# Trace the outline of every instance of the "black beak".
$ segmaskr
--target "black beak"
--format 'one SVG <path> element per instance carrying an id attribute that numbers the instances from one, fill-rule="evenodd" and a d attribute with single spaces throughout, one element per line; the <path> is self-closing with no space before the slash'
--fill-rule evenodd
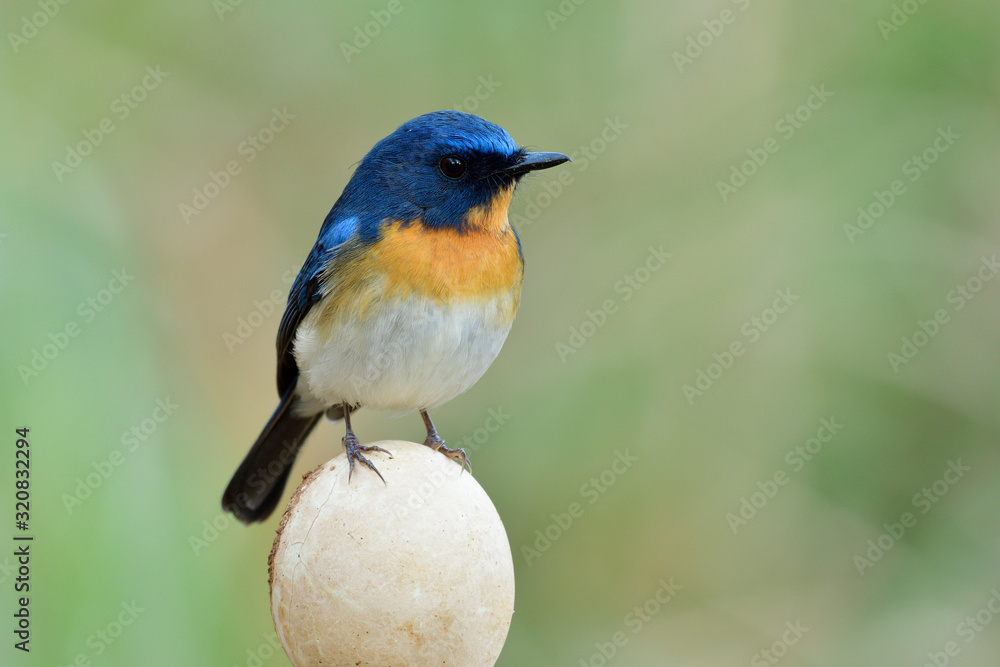
<path id="1" fill-rule="evenodd" d="M 534 152 L 524 154 L 523 158 L 515 164 L 503 170 L 503 173 L 517 177 L 521 176 L 531 171 L 550 168 L 571 160 L 564 154 L 552 152 Z"/>

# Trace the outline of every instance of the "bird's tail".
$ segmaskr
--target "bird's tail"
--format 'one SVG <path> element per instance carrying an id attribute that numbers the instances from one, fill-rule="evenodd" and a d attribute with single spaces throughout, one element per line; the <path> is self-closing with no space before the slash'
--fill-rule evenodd
<path id="1" fill-rule="evenodd" d="M 263 521 L 273 512 L 280 499 L 296 456 L 303 442 L 323 414 L 300 416 L 295 413 L 294 407 L 298 400 L 295 393 L 295 384 L 291 385 L 282 398 L 281 402 L 235 473 L 224 493 L 221 503 L 224 509 L 231 512 L 241 521 L 248 524 L 257 521 Z"/>

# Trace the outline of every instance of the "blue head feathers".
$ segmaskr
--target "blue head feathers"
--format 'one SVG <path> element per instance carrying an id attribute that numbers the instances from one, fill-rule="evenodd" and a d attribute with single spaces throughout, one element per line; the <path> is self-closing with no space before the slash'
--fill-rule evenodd
<path id="1" fill-rule="evenodd" d="M 328 223 L 347 217 L 356 217 L 361 235 L 371 238 L 377 235 L 378 226 L 385 220 L 420 221 L 425 225 L 437 227 L 448 226 L 463 230 L 467 213 L 472 207 L 486 205 L 501 189 L 515 185 L 518 179 L 530 170 L 550 167 L 569 159 L 564 155 L 552 153 L 529 153 L 518 146 L 504 129 L 477 116 L 456 111 L 438 111 L 414 118 L 377 143 L 361 162 L 327 219 Z"/>

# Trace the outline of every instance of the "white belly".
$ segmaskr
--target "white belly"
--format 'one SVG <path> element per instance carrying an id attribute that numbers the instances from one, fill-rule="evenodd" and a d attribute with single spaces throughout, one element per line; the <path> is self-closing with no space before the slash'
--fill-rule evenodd
<path id="1" fill-rule="evenodd" d="M 497 356 L 510 329 L 511 297 L 463 302 L 455 305 L 443 305 L 414 296 L 404 299 L 389 307 L 380 307 L 363 318 L 341 317 L 332 326 L 322 320 L 319 308 L 314 308 L 299 325 L 293 349 L 301 373 L 296 392 L 305 400 L 302 409 L 313 413 L 344 401 L 375 409 L 409 410 L 433 408 L 466 391 L 482 376 Z"/>

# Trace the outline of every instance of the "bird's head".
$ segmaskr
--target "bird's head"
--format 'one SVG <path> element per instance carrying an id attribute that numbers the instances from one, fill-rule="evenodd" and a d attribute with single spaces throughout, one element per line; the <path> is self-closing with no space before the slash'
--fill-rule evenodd
<path id="1" fill-rule="evenodd" d="M 345 193 L 346 197 L 370 202 L 381 200 L 385 210 L 377 212 L 382 221 L 392 219 L 407 222 L 418 220 L 429 227 L 450 227 L 460 230 L 506 226 L 507 210 L 514 188 L 521 177 L 533 170 L 549 168 L 568 161 L 569 157 L 559 153 L 533 153 L 519 147 L 504 129 L 477 116 L 457 111 L 437 111 L 412 119 L 375 145 L 361 162 Z"/>

